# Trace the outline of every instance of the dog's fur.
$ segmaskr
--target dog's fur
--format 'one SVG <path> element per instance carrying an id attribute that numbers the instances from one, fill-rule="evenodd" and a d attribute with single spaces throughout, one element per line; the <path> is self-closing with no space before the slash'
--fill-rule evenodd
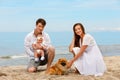
<path id="1" fill-rule="evenodd" d="M 62 75 L 66 74 L 67 70 L 67 68 L 68 62 L 66 58 L 60 58 L 54 65 L 50 67 L 49 72 L 48 70 L 47 74 L 54 75 Z"/>

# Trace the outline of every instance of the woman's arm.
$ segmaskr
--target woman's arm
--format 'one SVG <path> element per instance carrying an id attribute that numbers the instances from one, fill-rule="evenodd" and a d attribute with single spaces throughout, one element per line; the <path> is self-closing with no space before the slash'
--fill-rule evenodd
<path id="1" fill-rule="evenodd" d="M 74 42 L 75 42 L 75 38 L 73 38 L 72 41 L 69 46 L 69 51 L 72 52 L 73 52 Z"/>
<path id="2" fill-rule="evenodd" d="M 80 52 L 76 55 L 75 56 L 72 60 L 69 61 L 68 68 L 70 68 L 72 66 L 73 62 L 77 60 L 78 58 L 82 56 L 85 50 L 88 46 L 89 45 L 83 45 L 82 47 L 81 45 Z"/>
<path id="3" fill-rule="evenodd" d="M 80 52 L 76 55 L 75 56 L 72 60 L 73 60 L 73 62 L 79 58 L 80 57 L 81 57 L 85 50 L 88 46 L 89 45 L 83 45 L 82 47 L 81 45 Z"/>

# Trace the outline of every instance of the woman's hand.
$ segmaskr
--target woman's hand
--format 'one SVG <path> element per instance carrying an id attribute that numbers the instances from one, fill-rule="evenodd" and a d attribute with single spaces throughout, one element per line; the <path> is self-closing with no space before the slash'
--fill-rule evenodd
<path id="1" fill-rule="evenodd" d="M 67 68 L 70 68 L 72 65 L 74 61 L 72 60 L 71 59 L 68 63 Z"/>

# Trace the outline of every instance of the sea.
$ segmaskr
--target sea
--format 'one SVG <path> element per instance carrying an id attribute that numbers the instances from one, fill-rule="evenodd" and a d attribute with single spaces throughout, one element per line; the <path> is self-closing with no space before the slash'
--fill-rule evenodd
<path id="1" fill-rule="evenodd" d="M 29 60 L 29 59 L 25 52 L 24 45 L 24 40 L 25 36 L 30 32 L 0 32 L 0 66 L 5 66 L 22 65 L 27 65 Z M 120 31 L 97 31 L 95 32 L 87 32 L 90 34 L 94 37 L 103 56 L 120 56 Z M 73 32 L 47 32 L 49 35 L 50 36 L 52 45 L 55 47 L 55 55 L 56 53 L 54 60 L 54 62 L 58 60 L 60 58 L 64 57 L 68 59 L 68 60 L 72 58 L 73 57 L 72 53 L 69 52 L 68 48 L 71 41 L 73 37 Z"/>

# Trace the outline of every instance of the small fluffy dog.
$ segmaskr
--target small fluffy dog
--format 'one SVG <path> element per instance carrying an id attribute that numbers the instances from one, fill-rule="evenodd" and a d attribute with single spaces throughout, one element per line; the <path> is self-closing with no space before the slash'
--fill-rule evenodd
<path id="1" fill-rule="evenodd" d="M 66 74 L 67 70 L 67 68 L 68 62 L 66 58 L 61 58 L 52 66 L 51 66 L 47 74 L 54 75 L 62 75 Z"/>

